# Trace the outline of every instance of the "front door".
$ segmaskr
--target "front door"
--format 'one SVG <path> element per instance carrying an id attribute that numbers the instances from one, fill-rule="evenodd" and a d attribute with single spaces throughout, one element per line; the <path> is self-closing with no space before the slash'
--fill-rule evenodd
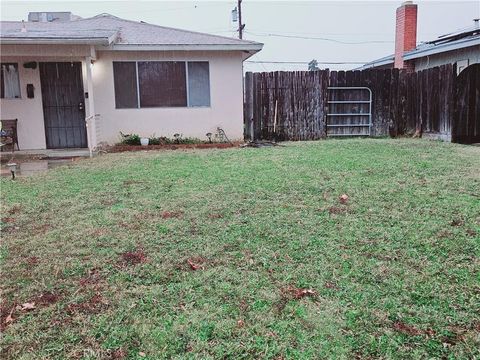
<path id="1" fill-rule="evenodd" d="M 84 93 L 82 79 L 81 62 L 46 62 L 40 64 L 40 72 L 42 96 L 47 149 L 66 148 L 83 148 L 87 147 L 87 140 L 85 119 L 84 98 Z"/>

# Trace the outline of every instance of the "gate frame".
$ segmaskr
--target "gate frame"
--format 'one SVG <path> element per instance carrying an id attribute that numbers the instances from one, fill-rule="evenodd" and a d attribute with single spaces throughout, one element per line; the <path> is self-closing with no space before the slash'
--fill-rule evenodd
<path id="1" fill-rule="evenodd" d="M 327 119 L 326 126 L 326 136 L 333 136 L 331 137 L 340 136 L 371 136 L 371 129 L 373 125 L 372 120 L 372 100 L 373 98 L 371 89 L 367 87 L 354 87 L 342 86 L 338 87 L 334 86 L 335 87 L 327 87 L 327 90 L 368 90 L 369 94 L 369 100 L 346 101 L 340 100 L 327 100 L 327 104 L 369 104 L 369 109 L 368 113 L 330 113 L 330 106 L 328 111 L 326 114 Z M 368 124 L 328 124 L 328 116 L 368 116 Z M 346 127 L 368 127 L 368 134 L 333 134 L 329 135 L 328 130 L 329 127 L 335 128 Z"/>

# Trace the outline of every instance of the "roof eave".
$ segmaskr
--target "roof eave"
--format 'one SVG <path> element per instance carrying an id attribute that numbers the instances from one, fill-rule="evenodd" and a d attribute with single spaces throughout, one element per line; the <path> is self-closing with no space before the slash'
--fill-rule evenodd
<path id="1" fill-rule="evenodd" d="M 366 69 L 373 68 L 381 66 L 393 64 L 394 63 L 394 59 L 385 59 L 387 60 L 374 61 L 366 64 L 358 68 L 359 69 Z"/>
<path id="2" fill-rule="evenodd" d="M 469 39 L 453 43 L 448 44 L 443 44 L 428 48 L 415 50 L 408 53 L 404 54 L 403 59 L 406 60 L 410 60 L 444 52 L 451 51 L 464 48 L 478 45 L 480 47 L 480 37 L 475 39 Z"/>
<path id="3" fill-rule="evenodd" d="M 174 51 L 237 51 L 251 51 L 254 53 L 259 51 L 263 48 L 263 44 L 257 43 L 259 44 L 154 44 L 150 45 L 146 44 L 111 44 L 106 50 L 121 51 L 163 51 L 167 50 Z"/>
<path id="4" fill-rule="evenodd" d="M 95 39 L 89 38 L 80 38 L 76 39 L 68 38 L 16 38 L 0 37 L 0 44 L 5 45 L 50 45 L 48 44 L 57 45 L 97 45 L 108 46 L 112 41 L 108 38 L 99 38 Z"/>

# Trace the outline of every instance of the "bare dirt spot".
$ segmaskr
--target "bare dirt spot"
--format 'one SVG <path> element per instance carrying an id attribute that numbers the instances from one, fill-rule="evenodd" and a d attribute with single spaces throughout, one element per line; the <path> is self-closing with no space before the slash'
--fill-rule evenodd
<path id="1" fill-rule="evenodd" d="M 57 302 L 60 298 L 60 296 L 51 292 L 45 292 L 35 299 L 35 303 L 38 305 L 48 306 L 53 304 Z"/>
<path id="2" fill-rule="evenodd" d="M 467 235 L 473 237 L 477 235 L 476 231 L 472 229 L 467 229 L 466 232 Z"/>
<path id="3" fill-rule="evenodd" d="M 102 279 L 98 269 L 94 268 L 90 270 L 89 271 L 88 275 L 80 279 L 79 282 L 82 287 L 93 286 L 97 285 Z"/>
<path id="4" fill-rule="evenodd" d="M 85 301 L 80 303 L 69 304 L 66 309 L 69 314 L 79 313 L 77 312 L 88 313 L 92 314 L 99 313 L 103 309 L 108 306 L 108 302 L 106 300 L 101 294 L 97 292 L 92 297 Z"/>
<path id="5" fill-rule="evenodd" d="M 409 325 L 399 321 L 398 321 L 393 324 L 393 329 L 403 334 L 411 336 L 415 336 L 426 335 L 433 336 L 435 333 L 432 329 L 422 330 L 415 327 L 411 325 Z"/>
<path id="6" fill-rule="evenodd" d="M 39 258 L 35 256 L 30 256 L 25 259 L 25 264 L 29 266 L 34 266 L 38 264 L 39 262 Z"/>
<path id="7" fill-rule="evenodd" d="M 447 230 L 442 230 L 438 232 L 437 235 L 440 239 L 447 239 L 452 237 L 453 235 L 453 233 L 451 231 Z"/>
<path id="8" fill-rule="evenodd" d="M 15 222 L 15 218 L 11 217 L 4 217 L 0 219 L 2 220 L 1 221 L 4 223 L 13 223 Z"/>
<path id="9" fill-rule="evenodd" d="M 16 319 L 22 315 L 22 313 L 27 312 L 34 311 L 40 307 L 47 307 L 55 303 L 60 299 L 59 295 L 47 291 L 36 297 L 26 302 L 21 305 L 15 303 L 9 304 L 5 302 L 0 305 L 0 331 L 4 331 L 7 327 L 16 321 Z"/>
<path id="10" fill-rule="evenodd" d="M 115 360 L 119 360 L 127 358 L 127 353 L 124 349 L 120 348 L 118 349 L 117 349 L 111 353 L 110 359 Z"/>
<path id="11" fill-rule="evenodd" d="M 33 231 L 37 234 L 42 234 L 42 235 L 48 232 L 48 231 L 52 229 L 52 226 L 49 224 L 43 224 L 39 225 L 35 225 L 33 228 Z"/>
<path id="12" fill-rule="evenodd" d="M 224 217 L 224 215 L 219 213 L 212 213 L 208 215 L 208 218 L 211 219 L 220 219 Z"/>
<path id="13" fill-rule="evenodd" d="M 104 199 L 100 200 L 100 203 L 105 206 L 111 206 L 117 203 L 117 200 L 115 199 L 111 199 L 112 198 L 108 199 Z"/>
<path id="14" fill-rule="evenodd" d="M 317 292 L 312 289 L 302 288 L 298 288 L 291 285 L 281 289 L 280 296 L 280 300 L 276 303 L 276 308 L 279 313 L 283 311 L 289 301 L 294 300 L 299 300 L 306 297 L 312 297 L 312 298 L 317 296 Z"/>
<path id="15" fill-rule="evenodd" d="M 147 261 L 147 257 L 143 249 L 137 249 L 136 251 L 126 252 L 122 253 L 120 261 L 125 265 L 133 266 Z"/>
<path id="16" fill-rule="evenodd" d="M 300 299 L 306 297 L 314 297 L 318 294 L 312 289 L 302 288 L 298 288 L 293 286 L 289 286 L 281 291 L 283 292 L 283 293 L 290 297 L 294 299 Z"/>
<path id="17" fill-rule="evenodd" d="M 465 222 L 463 221 L 465 220 L 459 219 L 455 219 L 449 224 L 452 226 L 456 227 L 463 226 Z"/>
<path id="18" fill-rule="evenodd" d="M 328 289 L 332 289 L 337 291 L 340 290 L 336 283 L 332 282 L 325 282 L 324 287 Z"/>
<path id="19" fill-rule="evenodd" d="M 10 215 L 13 215 L 19 213 L 22 208 L 20 205 L 16 205 L 14 206 L 8 210 L 8 214 Z"/>
<path id="20" fill-rule="evenodd" d="M 138 230 L 142 227 L 141 226 L 138 222 L 119 222 L 119 226 L 120 226 L 123 228 L 130 230 Z"/>
<path id="21" fill-rule="evenodd" d="M 183 211 L 164 211 L 161 213 L 161 217 L 164 219 L 175 218 L 179 218 L 183 217 L 184 213 Z"/>
<path id="22" fill-rule="evenodd" d="M 329 214 L 333 214 L 337 215 L 340 214 L 344 214 L 348 212 L 348 209 L 344 207 L 332 206 L 328 208 L 328 210 Z"/>

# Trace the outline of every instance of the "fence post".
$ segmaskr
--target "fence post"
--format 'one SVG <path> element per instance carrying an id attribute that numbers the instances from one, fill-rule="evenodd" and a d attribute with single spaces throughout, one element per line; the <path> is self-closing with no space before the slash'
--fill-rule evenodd
<path id="1" fill-rule="evenodd" d="M 244 86 L 245 92 L 244 99 L 245 103 L 244 110 L 245 111 L 244 116 L 244 134 L 245 140 L 254 141 L 253 116 L 253 112 L 254 114 L 253 107 L 253 76 L 252 72 L 247 72 L 245 75 L 245 82 Z"/>

